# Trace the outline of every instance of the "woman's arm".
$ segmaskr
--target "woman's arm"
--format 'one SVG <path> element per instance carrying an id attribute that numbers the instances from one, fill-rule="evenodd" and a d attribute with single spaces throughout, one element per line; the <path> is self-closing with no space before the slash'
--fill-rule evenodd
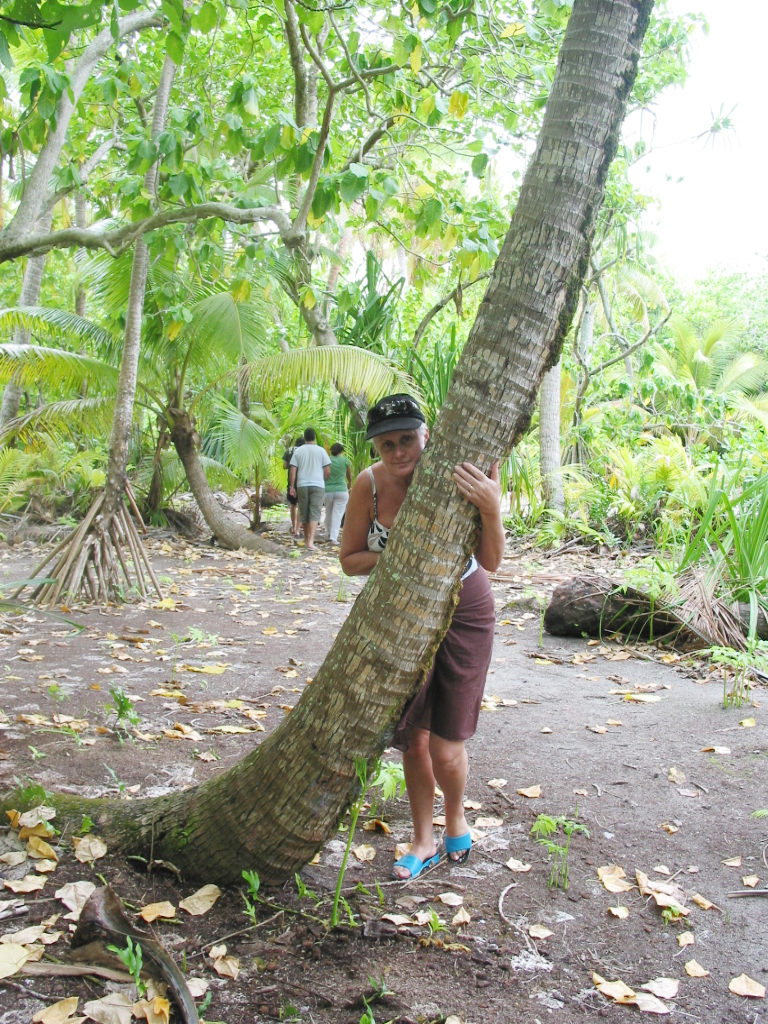
<path id="1" fill-rule="evenodd" d="M 370 574 L 377 563 L 379 554 L 368 550 L 367 538 L 372 519 L 372 492 L 368 472 L 361 472 L 351 490 L 346 510 L 340 553 L 340 564 L 345 574 L 350 576 Z"/>
<path id="2" fill-rule="evenodd" d="M 498 462 L 493 464 L 489 478 L 471 463 L 466 462 L 456 467 L 454 474 L 454 479 L 461 494 L 480 511 L 481 523 L 478 546 L 475 553 L 478 561 L 487 571 L 494 572 L 499 566 L 503 557 L 505 546 L 505 537 L 500 508 L 500 495 Z"/>
<path id="3" fill-rule="evenodd" d="M 347 486 L 349 490 L 352 486 L 352 481 L 351 466 L 349 462 L 347 462 L 346 471 L 346 476 Z"/>

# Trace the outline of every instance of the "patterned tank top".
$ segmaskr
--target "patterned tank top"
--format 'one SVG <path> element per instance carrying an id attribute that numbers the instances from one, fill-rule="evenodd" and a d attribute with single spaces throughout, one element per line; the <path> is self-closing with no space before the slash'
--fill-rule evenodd
<path id="1" fill-rule="evenodd" d="M 367 545 L 369 550 L 378 553 L 384 552 L 389 534 L 389 529 L 381 524 L 378 519 L 377 494 L 375 478 L 372 467 L 368 471 L 372 489 L 374 512 L 374 517 L 369 529 L 367 537 Z M 462 572 L 461 580 L 465 580 L 478 569 L 478 563 L 473 553 Z"/>

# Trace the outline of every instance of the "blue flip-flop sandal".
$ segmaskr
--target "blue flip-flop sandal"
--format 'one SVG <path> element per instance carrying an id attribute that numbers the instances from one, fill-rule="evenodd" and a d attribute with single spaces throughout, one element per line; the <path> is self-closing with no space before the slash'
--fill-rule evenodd
<path id="1" fill-rule="evenodd" d="M 447 854 L 460 853 L 461 856 L 454 858 L 449 856 L 450 862 L 454 864 L 462 864 L 467 862 L 470 855 L 472 844 L 471 834 L 469 831 L 460 836 L 445 836 L 445 847 Z"/>
<path id="2" fill-rule="evenodd" d="M 393 869 L 398 866 L 404 868 L 410 872 L 410 878 L 401 878 L 392 871 L 392 876 L 394 880 L 406 882 L 416 878 L 424 871 L 436 865 L 439 861 L 439 853 L 437 852 L 433 856 L 423 861 L 414 855 L 409 853 L 397 860 L 393 866 Z"/>

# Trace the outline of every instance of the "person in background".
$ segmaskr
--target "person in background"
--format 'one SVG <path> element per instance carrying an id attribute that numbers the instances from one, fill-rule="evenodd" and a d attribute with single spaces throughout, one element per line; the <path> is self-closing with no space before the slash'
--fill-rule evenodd
<path id="1" fill-rule="evenodd" d="M 343 454 L 344 449 L 342 443 L 336 443 L 331 446 L 330 453 L 330 473 L 325 483 L 325 508 L 326 514 L 325 527 L 331 544 L 337 545 L 340 525 L 345 512 L 349 497 L 349 488 L 352 483 L 350 462 Z"/>
<path id="2" fill-rule="evenodd" d="M 284 468 L 288 474 L 287 483 L 287 499 L 290 510 L 291 534 L 297 538 L 301 535 L 299 527 L 299 519 L 298 500 L 295 493 L 291 494 L 290 481 L 290 461 L 295 449 L 304 445 L 304 439 L 301 435 L 295 442 L 293 446 L 289 447 L 284 453 L 282 459 Z"/>
<path id="3" fill-rule="evenodd" d="M 494 599 L 485 570 L 496 571 L 504 553 L 504 533 L 500 510 L 498 463 L 493 466 L 489 476 L 467 461 L 455 467 L 453 478 L 460 495 L 478 510 L 480 521 L 477 547 L 462 571 L 459 600 L 449 628 L 438 649 L 423 687 L 407 706 L 395 731 L 393 745 L 403 751 L 403 764 L 414 829 L 411 852 L 394 863 L 393 876 L 400 879 L 414 878 L 440 860 L 433 833 L 433 818 L 436 781 L 445 796 L 445 850 L 451 861 L 462 863 L 469 858 L 472 841 L 463 806 L 468 764 L 465 743 L 475 732 L 492 650 L 495 622 Z M 423 413 L 414 399 L 404 393 L 385 397 L 368 411 L 366 440 L 373 440 L 380 461 L 357 477 L 350 496 L 340 554 L 341 566 L 346 575 L 367 575 L 374 571 L 409 487 L 429 434 Z"/>
<path id="4" fill-rule="evenodd" d="M 308 426 L 304 432 L 304 446 L 294 448 L 294 452 L 290 460 L 289 479 L 289 496 L 292 492 L 298 501 L 299 515 L 302 526 L 307 550 L 315 551 L 314 539 L 321 515 L 325 493 L 325 484 L 330 472 L 330 459 L 328 453 L 317 443 L 315 430 Z"/>

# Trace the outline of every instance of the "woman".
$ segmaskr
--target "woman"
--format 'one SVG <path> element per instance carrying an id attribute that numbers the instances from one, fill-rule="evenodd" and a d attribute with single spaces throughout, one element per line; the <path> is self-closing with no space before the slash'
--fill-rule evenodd
<path id="1" fill-rule="evenodd" d="M 495 571 L 504 552 L 504 534 L 500 512 L 498 466 L 494 465 L 489 479 L 476 467 L 466 462 L 455 468 L 454 480 L 462 496 L 479 510 L 481 521 L 478 546 L 464 570 L 458 607 L 422 689 L 407 707 L 395 733 L 394 745 L 403 751 L 403 764 L 414 829 L 411 852 L 394 863 L 393 877 L 411 879 L 440 860 L 433 835 L 433 807 L 436 781 L 445 798 L 446 851 L 451 859 L 462 864 L 469 856 L 472 842 L 463 807 L 468 764 L 465 741 L 475 733 L 491 653 L 495 620 L 493 596 L 484 570 Z M 350 494 L 340 554 L 341 566 L 347 575 L 367 575 L 375 568 L 430 433 L 418 404 L 408 395 L 392 395 L 369 409 L 366 439 L 372 441 L 381 460 L 357 478 Z"/>
<path id="2" fill-rule="evenodd" d="M 343 455 L 344 449 L 342 443 L 336 443 L 331 446 L 330 453 L 330 473 L 325 483 L 325 524 L 329 542 L 334 545 L 338 545 L 338 538 L 340 526 L 345 513 L 349 495 L 349 488 L 352 484 L 351 471 L 351 462 Z"/>
<path id="3" fill-rule="evenodd" d="M 290 510 L 291 531 L 292 537 L 299 538 L 301 535 L 299 519 L 298 499 L 294 488 L 293 494 L 290 484 L 290 462 L 296 448 L 303 446 L 305 442 L 302 435 L 296 439 L 295 443 L 284 452 L 282 457 L 283 467 L 288 474 L 286 495 Z"/>

